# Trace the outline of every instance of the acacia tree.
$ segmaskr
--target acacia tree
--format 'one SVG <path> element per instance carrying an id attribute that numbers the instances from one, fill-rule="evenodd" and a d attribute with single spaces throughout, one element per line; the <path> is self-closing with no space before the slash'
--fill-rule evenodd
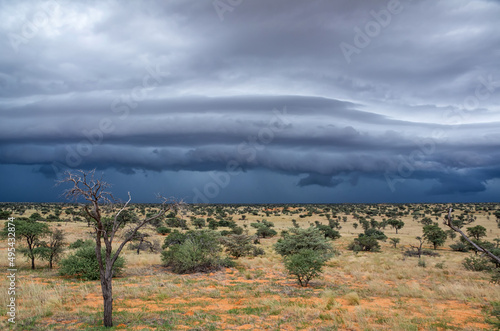
<path id="1" fill-rule="evenodd" d="M 53 267 L 53 262 L 55 261 L 57 262 L 61 257 L 64 250 L 65 239 L 65 235 L 63 231 L 59 229 L 55 229 L 55 230 L 51 232 L 48 242 L 41 242 L 40 253 L 43 259 L 47 260 L 49 263 L 49 268 L 52 269 Z"/>
<path id="2" fill-rule="evenodd" d="M 123 204 L 118 204 L 118 200 L 107 190 L 111 185 L 95 176 L 95 170 L 87 172 L 81 170 L 74 172 L 66 172 L 66 177 L 59 183 L 68 183 L 72 185 L 71 189 L 66 190 L 64 194 L 67 199 L 78 201 L 85 200 L 86 204 L 83 207 L 85 214 L 88 218 L 93 228 L 94 237 L 96 244 L 95 253 L 98 261 L 104 308 L 103 322 L 105 327 L 112 327 L 112 305 L 113 301 L 112 294 L 112 287 L 113 267 L 125 245 L 136 237 L 138 231 L 146 225 L 150 224 L 156 219 L 160 217 L 173 208 L 177 209 L 179 204 L 160 196 L 157 197 L 162 200 L 159 210 L 156 214 L 147 216 L 143 219 L 134 219 L 129 217 L 125 217 L 127 208 L 131 200 L 130 192 L 128 195 L 128 201 Z M 131 226 L 127 235 L 123 237 L 123 241 L 113 253 L 113 241 L 118 231 L 127 225 Z M 104 256 L 102 256 L 102 245 L 104 241 Z M 114 216 L 108 217 L 104 217 L 105 214 Z"/>
<path id="3" fill-rule="evenodd" d="M 487 232 L 487 229 L 484 227 L 480 225 L 478 225 L 476 226 L 467 228 L 467 234 L 477 240 L 481 240 L 481 236 L 482 237 L 486 236 Z"/>
<path id="4" fill-rule="evenodd" d="M 435 250 L 436 250 L 438 246 L 442 246 L 445 242 L 447 238 L 447 235 L 445 231 L 441 229 L 437 223 L 433 223 L 435 224 L 425 225 L 423 228 L 423 236 L 425 240 L 432 244 Z"/>
<path id="5" fill-rule="evenodd" d="M 49 226 L 45 223 L 32 220 L 15 220 L 10 223 L 15 223 L 16 236 L 26 239 L 26 247 L 19 250 L 31 261 L 31 269 L 35 269 L 35 258 L 40 255 L 41 238 L 47 236 L 50 232 Z M 2 234 L 3 238 L 8 236 L 8 224 L 6 221 Z"/>
<path id="6" fill-rule="evenodd" d="M 387 224 L 388 224 L 393 228 L 396 230 L 396 234 L 398 234 L 398 230 L 404 227 L 405 223 L 403 221 L 395 219 L 389 219 L 388 221 L 387 219 Z"/>

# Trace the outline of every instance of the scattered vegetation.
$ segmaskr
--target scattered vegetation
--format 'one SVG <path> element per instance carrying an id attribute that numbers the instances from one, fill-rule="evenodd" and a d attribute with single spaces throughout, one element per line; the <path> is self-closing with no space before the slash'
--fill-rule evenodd
<path id="1" fill-rule="evenodd" d="M 149 327 L 161 329 L 234 329 L 238 328 L 271 329 L 389 329 L 394 330 L 431 329 L 482 330 L 498 328 L 498 305 L 500 273 L 495 260 L 475 248 L 472 242 L 498 254 L 500 235 L 496 214 L 500 209 L 498 204 L 453 204 L 454 212 L 453 223 L 471 238 L 472 244 L 454 230 L 447 230 L 442 223 L 447 205 L 420 204 L 380 205 L 196 205 L 177 211 L 173 210 L 157 220 L 152 227 L 139 230 L 126 245 L 119 258 L 125 257 L 127 263 L 117 273 L 121 276 L 113 280 L 115 320 L 118 328 L 144 329 L 146 319 Z M 18 288 L 21 294 L 23 309 L 19 311 L 18 328 L 44 330 L 67 328 L 95 329 L 102 326 L 103 298 L 98 295 L 101 288 L 99 280 L 80 282 L 71 278 L 85 279 L 75 266 L 78 261 L 87 266 L 82 258 L 73 258 L 74 271 L 60 277 L 64 261 L 87 246 L 89 257 L 95 256 L 95 237 L 92 233 L 93 225 L 82 213 L 82 205 L 68 204 L 0 204 L 0 208 L 18 220 L 47 224 L 49 231 L 37 241 L 36 269 L 31 271 L 31 260 L 18 259 L 20 273 Z M 173 272 L 173 265 L 162 266 L 164 255 L 177 250 L 180 263 L 187 260 L 186 268 L 190 269 L 191 261 L 206 261 L 196 248 L 211 246 L 188 237 L 192 231 L 210 231 L 214 232 L 210 240 L 218 257 L 219 267 L 203 267 L 186 275 Z M 118 245 L 140 218 L 157 214 L 159 204 L 129 204 L 127 216 L 131 221 L 116 238 Z M 54 231 L 59 229 L 66 238 L 61 245 L 60 260 L 53 259 L 53 271 L 42 252 L 48 248 Z M 435 246 L 424 233 L 424 227 L 431 225 L 445 230 L 444 244 Z M 164 243 L 163 254 L 153 254 L 144 241 Z M 374 240 L 379 246 L 375 255 L 358 244 L 364 241 Z M 388 223 L 390 219 L 403 221 L 404 226 L 398 230 Z M 17 248 L 27 248 L 26 238 L 17 238 Z M 113 210 L 103 209 L 102 213 L 106 220 L 113 215 Z M 168 229 L 163 236 L 157 229 L 163 226 Z M 274 235 L 263 234 L 269 229 L 276 231 Z M 359 248 L 348 251 L 355 242 Z M 2 307 L 7 302 L 1 297 Z M 328 254 L 319 253 L 325 248 Z"/>

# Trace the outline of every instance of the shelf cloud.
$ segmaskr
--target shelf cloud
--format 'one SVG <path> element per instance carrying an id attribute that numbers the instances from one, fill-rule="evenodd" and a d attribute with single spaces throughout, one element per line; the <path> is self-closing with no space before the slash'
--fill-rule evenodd
<path id="1" fill-rule="evenodd" d="M 419 1 L 399 0 L 362 2 L 344 1 L 238 1 L 204 2 L 185 0 L 136 2 L 50 0 L 45 2 L 21 1 L 0 3 L 0 111 L 0 178 L 7 183 L 31 180 L 40 190 L 71 169 L 97 169 L 118 183 L 119 192 L 139 186 L 137 200 L 152 201 L 147 188 L 202 202 L 319 202 L 498 201 L 500 170 L 500 69 L 499 1 Z M 23 193 L 24 188 L 1 186 L 0 200 L 59 200 L 55 191 L 49 194 Z"/>

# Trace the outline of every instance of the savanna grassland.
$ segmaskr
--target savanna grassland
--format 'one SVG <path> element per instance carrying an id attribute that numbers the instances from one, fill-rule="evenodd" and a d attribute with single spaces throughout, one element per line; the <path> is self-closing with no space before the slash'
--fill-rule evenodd
<path id="1" fill-rule="evenodd" d="M 499 204 L 411 204 L 397 205 L 376 204 L 372 205 L 207 205 L 187 206 L 175 216 L 186 220 L 188 228 L 194 228 L 192 220 L 196 218 L 233 221 L 251 235 L 257 230 L 249 224 L 265 219 L 273 224 L 278 234 L 270 238 L 261 238 L 259 246 L 266 252 L 262 256 L 237 258 L 235 267 L 208 273 L 176 274 L 162 266 L 161 254 L 125 249 L 122 254 L 126 260 L 124 272 L 113 280 L 113 311 L 114 329 L 146 330 L 150 329 L 169 330 L 476 330 L 494 329 L 492 308 L 500 299 L 500 285 L 491 282 L 491 273 L 466 270 L 462 264 L 464 259 L 475 254 L 452 251 L 449 246 L 458 240 L 448 238 L 443 246 L 437 247 L 438 256 L 409 257 L 402 253 L 420 244 L 416 237 L 423 235 L 421 220 L 427 217 L 438 223 L 443 230 L 449 230 L 443 223 L 447 207 L 454 206 L 454 217 L 472 221 L 463 228 L 480 225 L 488 229 L 483 239 L 491 242 L 500 237 L 500 230 L 494 213 L 500 208 Z M 30 270 L 31 263 L 18 253 L 16 262 L 18 311 L 16 330 L 42 330 L 95 329 L 102 325 L 102 296 L 99 281 L 86 281 L 59 275 L 57 262 L 51 271 L 45 261 L 37 260 L 36 269 Z M 273 248 L 283 230 L 293 227 L 292 219 L 301 228 L 329 223 L 329 219 L 337 222 L 341 238 L 330 241 L 337 253 L 326 264 L 320 277 L 312 280 L 308 287 L 302 287 L 287 272 L 280 257 Z M 66 236 L 66 254 L 72 253 L 67 245 L 79 239 L 91 239 L 91 229 L 79 213 L 78 206 L 69 204 L 2 204 L 0 208 L 15 217 L 27 217 L 38 212 L 51 228 L 63 230 Z M 400 238 L 396 246 L 389 240 L 380 241 L 380 252 L 353 251 L 347 248 L 362 231 L 361 220 L 380 222 L 387 219 L 399 219 L 405 224 L 398 232 L 389 225 L 380 229 L 390 238 Z M 0 283 L 0 322 L 7 326 L 8 281 L 4 278 Z M 7 270 L 7 241 L 3 238 L 0 242 L 0 267 Z M 156 211 L 155 205 L 131 205 L 134 214 L 143 215 Z M 151 229 L 147 230 L 152 239 L 162 243 L 166 237 Z M 423 247 L 434 252 L 430 243 L 425 242 Z M 24 244 L 18 237 L 17 247 Z M 218 231 L 229 229 L 221 226 Z"/>

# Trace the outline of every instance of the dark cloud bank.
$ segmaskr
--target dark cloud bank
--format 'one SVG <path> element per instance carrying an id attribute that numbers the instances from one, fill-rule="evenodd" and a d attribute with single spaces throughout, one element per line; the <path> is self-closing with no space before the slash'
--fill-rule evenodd
<path id="1" fill-rule="evenodd" d="M 52 186 L 66 169 L 101 169 L 120 195 L 130 189 L 137 201 L 151 201 L 156 191 L 193 202 L 339 202 L 498 201 L 500 178 L 500 73 L 498 69 L 500 3 L 492 1 L 283 1 L 221 1 L 207 2 L 179 0 L 130 3 L 115 1 L 0 1 L 0 142 L 0 201 L 59 201 L 60 189 Z"/>

